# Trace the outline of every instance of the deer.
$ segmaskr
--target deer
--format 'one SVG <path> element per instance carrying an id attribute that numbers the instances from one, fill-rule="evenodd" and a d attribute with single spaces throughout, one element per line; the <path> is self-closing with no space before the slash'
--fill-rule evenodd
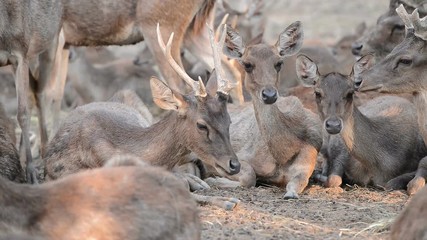
<path id="1" fill-rule="evenodd" d="M 402 211 L 394 222 L 391 227 L 391 240 L 406 239 L 423 239 L 427 238 L 426 223 L 427 210 L 425 207 L 427 204 L 427 188 L 423 187 L 418 194 L 415 195 L 406 206 L 404 210 Z"/>
<path id="2" fill-rule="evenodd" d="M 55 66 L 60 60 L 56 58 L 61 35 L 62 1 L 56 0 L 39 0 L 31 1 L 31 3 L 25 4 L 11 0 L 6 0 L 0 2 L 0 13 L 1 17 L 0 30 L 0 66 L 12 65 L 15 73 L 15 78 L 18 106 L 17 117 L 18 123 L 22 131 L 19 153 L 21 164 L 25 166 L 26 178 L 29 183 L 37 183 L 36 171 L 32 163 L 29 135 L 30 115 L 30 104 L 28 96 L 31 92 L 35 95 L 39 118 L 39 127 L 43 144 L 47 142 L 47 130 L 45 124 L 48 107 L 45 103 L 48 96 L 46 90 L 51 78 L 58 70 Z M 33 84 L 30 89 L 30 80 Z"/>
<path id="3" fill-rule="evenodd" d="M 214 166 L 219 171 L 225 174 L 233 175 L 240 171 L 240 163 L 231 145 L 229 131 L 230 117 L 227 111 L 227 101 L 228 93 L 231 88 L 230 83 L 219 74 L 218 87 L 212 84 L 204 85 L 201 80 L 192 80 L 173 58 L 171 52 L 174 34 L 172 33 L 166 45 L 163 41 L 159 25 L 157 26 L 158 42 L 169 63 L 184 81 L 193 89 L 193 93 L 185 95 L 170 87 L 160 80 L 154 77 L 149 79 L 154 101 L 159 107 L 170 111 L 164 118 L 149 127 L 143 127 L 140 113 L 135 109 L 119 102 L 96 102 L 81 106 L 71 112 L 49 144 L 47 153 L 44 158 L 45 166 L 45 180 L 50 181 L 85 169 L 103 166 L 106 160 L 115 155 L 126 153 L 138 156 L 153 165 L 166 167 L 164 168 L 171 170 L 182 157 L 190 152 L 194 152 L 201 160 Z"/>
<path id="4" fill-rule="evenodd" d="M 104 167 L 79 172 L 54 181 L 38 185 L 32 185 L 16 184 L 0 176 L 0 187 L 2 194 L 0 198 L 0 230 L 2 234 L 21 235 L 29 235 L 43 239 L 200 239 L 201 231 L 196 202 L 191 197 L 184 183 L 171 173 L 160 167 L 151 166 L 135 156 L 119 155 L 108 160 Z"/>
<path id="5" fill-rule="evenodd" d="M 231 142 L 241 163 L 241 172 L 235 175 L 226 177 L 244 187 L 251 187 L 258 183 L 272 184 L 286 188 L 286 193 L 282 196 L 286 199 L 298 198 L 300 193 L 304 190 L 314 169 L 317 155 L 322 143 L 320 120 L 311 112 L 303 108 L 301 102 L 295 97 L 278 97 L 277 85 L 279 71 L 285 58 L 294 54 L 300 49 L 303 39 L 302 27 L 300 22 L 293 22 L 279 36 L 278 42 L 273 46 L 263 43 L 245 46 L 242 37 L 233 29 L 228 26 L 225 45 L 218 44 L 217 48 L 222 48 L 225 55 L 238 61 L 245 69 L 245 85 L 252 98 L 252 104 L 242 107 L 229 108 L 232 122 L 230 127 L 231 137 Z"/>
<path id="6" fill-rule="evenodd" d="M 330 181 L 338 181 L 336 176 L 341 177 L 339 173 L 344 171 L 352 179 L 356 179 L 358 184 L 380 186 L 393 189 L 397 187 L 393 183 L 393 179 L 416 170 L 420 160 L 427 152 L 425 145 L 418 131 L 417 124 L 416 110 L 414 105 L 406 99 L 395 96 L 383 96 L 375 98 L 358 107 L 353 103 L 354 89 L 354 74 L 357 70 L 357 64 L 350 75 L 344 75 L 334 72 L 323 75 L 319 73 L 317 66 L 310 58 L 301 54 L 297 59 L 296 67 L 299 78 L 305 85 L 313 88 L 315 93 L 318 111 L 323 122 L 323 127 L 327 133 L 333 135 L 340 134 L 344 143 L 352 159 L 349 161 L 360 161 L 352 164 L 353 169 L 345 170 L 348 164 L 333 166 L 329 178 L 336 178 Z"/>
<path id="7" fill-rule="evenodd" d="M 414 95 L 414 103 L 416 107 L 417 125 L 425 143 L 427 142 L 426 117 L 427 95 L 426 91 L 427 81 L 425 77 L 425 54 L 424 45 L 427 41 L 426 33 L 427 29 L 425 26 L 426 22 L 425 18 L 420 19 L 417 8 L 410 14 L 407 13 L 404 6 L 400 4 L 396 11 L 405 24 L 406 34 L 404 40 L 395 47 L 389 55 L 374 65 L 374 59 L 372 55 L 367 55 L 358 60 L 356 64 L 357 70 L 355 73 L 355 87 L 361 92 L 368 92 L 372 91 L 386 93 L 410 93 Z M 425 185 L 425 181 L 427 177 L 427 159 L 425 156 L 420 162 L 417 170 L 414 174 L 414 178 L 408 183 L 408 193 L 414 194 Z"/>
<path id="8" fill-rule="evenodd" d="M 405 33 L 405 26 L 403 22 L 397 14 L 395 10 L 400 4 L 404 4 L 409 9 L 414 9 L 423 5 L 422 1 L 404 0 L 390 0 L 389 9 L 378 18 L 376 25 L 371 27 L 358 39 L 352 44 L 352 52 L 355 56 L 360 57 L 369 54 L 373 54 L 376 59 L 378 60 L 383 58 L 392 51 L 394 47 L 400 43 L 404 39 Z M 421 14 L 426 15 L 427 13 L 427 9 Z"/>

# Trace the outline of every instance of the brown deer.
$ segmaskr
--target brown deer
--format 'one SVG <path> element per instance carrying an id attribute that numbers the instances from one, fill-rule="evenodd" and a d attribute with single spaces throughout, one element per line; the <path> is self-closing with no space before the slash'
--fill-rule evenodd
<path id="1" fill-rule="evenodd" d="M 405 208 L 399 215 L 391 227 L 391 240 L 397 240 L 401 239 L 416 240 L 427 239 L 427 227 L 426 223 L 427 221 L 427 187 L 424 187 L 420 192 L 411 199 L 409 203 Z"/>
<path id="2" fill-rule="evenodd" d="M 427 143 L 427 130 L 426 126 L 427 120 L 426 112 L 427 100 L 427 93 L 425 89 L 427 89 L 426 66 L 426 58 L 427 54 L 424 46 L 427 42 L 426 31 L 427 33 L 426 18 L 420 19 L 417 9 L 410 16 L 406 11 L 402 4 L 396 10 L 406 26 L 406 34 L 405 38 L 401 43 L 397 45 L 389 55 L 372 67 L 374 58 L 370 55 L 361 58 L 355 66 L 355 85 L 361 92 L 374 91 L 392 93 L 413 93 L 415 98 L 414 102 L 417 110 L 418 122 L 418 126 L 425 143 Z M 408 185 L 408 192 L 411 194 L 416 192 L 425 185 L 425 180 L 427 177 L 427 158 L 423 158 L 420 163 L 414 179 Z"/>
<path id="3" fill-rule="evenodd" d="M 352 53 L 357 56 L 362 56 L 368 54 L 373 54 L 376 59 L 381 59 L 391 52 L 395 46 L 399 44 L 405 38 L 405 26 L 403 22 L 397 14 L 395 10 L 400 4 L 404 4 L 407 9 L 414 9 L 423 5 L 422 1 L 406 0 L 390 0 L 389 9 L 378 18 L 376 25 L 368 29 L 363 36 L 362 36 L 352 44 Z M 422 12 L 423 16 L 427 14 L 427 8 Z"/>
<path id="4" fill-rule="evenodd" d="M 23 5 L 23 2 L 11 0 L 0 1 L 0 66 L 12 64 L 14 68 L 18 102 L 18 108 L 17 117 L 19 125 L 22 130 L 20 147 L 19 151 L 21 163 L 26 165 L 26 176 L 28 182 L 37 182 L 36 172 L 32 164 L 32 159 L 29 140 L 30 108 L 28 96 L 30 92 L 30 77 L 35 77 L 38 81 L 33 81 L 34 85 L 33 91 L 37 99 L 36 103 L 38 111 L 42 142 L 47 144 L 47 134 L 45 124 L 47 106 L 44 104 L 47 97 L 45 89 L 50 79 L 55 66 L 58 41 L 61 26 L 62 10 L 62 2 L 58 0 L 36 0 Z M 39 64 L 38 69 L 32 69 L 30 74 L 30 61 L 34 63 L 38 60 Z"/>
<path id="5" fill-rule="evenodd" d="M 240 169 L 240 164 L 231 146 L 229 132 L 230 118 L 227 112 L 227 98 L 230 85 L 222 76 L 218 79 L 219 87 L 209 84 L 205 88 L 202 82 L 192 80 L 171 56 L 172 34 L 166 47 L 161 37 L 161 33 L 158 26 L 158 32 L 159 43 L 172 67 L 176 70 L 183 80 L 192 87 L 194 94 L 184 95 L 169 87 L 161 81 L 153 77 L 150 81 L 154 101 L 160 107 L 166 110 L 172 110 L 166 117 L 148 128 L 142 127 L 141 116 L 134 108 L 120 103 L 108 102 L 91 103 L 78 108 L 71 113 L 50 143 L 45 159 L 46 168 L 45 172 L 47 180 L 55 179 L 84 169 L 100 167 L 112 156 L 125 153 L 132 154 L 140 157 L 153 165 L 163 166 L 170 170 L 190 150 L 206 163 L 215 166 L 217 170 L 230 175 L 238 173 Z M 219 65 L 217 73 L 221 73 Z"/>
<path id="6" fill-rule="evenodd" d="M 297 72 L 300 79 L 305 85 L 313 87 L 316 98 L 319 114 L 324 122 L 323 127 L 330 135 L 341 134 L 343 141 L 348 149 L 350 154 L 359 164 L 353 163 L 351 167 L 360 169 L 343 169 L 350 179 L 358 179 L 357 183 L 364 185 L 371 184 L 391 188 L 396 188 L 389 181 L 403 174 L 415 171 L 421 158 L 427 153 L 424 143 L 418 131 L 417 124 L 416 110 L 414 105 L 406 99 L 394 96 L 382 96 L 369 101 L 357 108 L 353 103 L 354 87 L 354 75 L 347 76 L 334 72 L 324 75 L 320 74 L 316 65 L 311 59 L 304 55 L 300 55 L 297 60 Z"/>
<path id="7" fill-rule="evenodd" d="M 200 239 L 201 230 L 198 215 L 197 206 L 183 183 L 172 174 L 161 168 L 142 164 L 140 159 L 127 156 L 119 156 L 108 160 L 105 167 L 81 172 L 67 176 L 61 179 L 35 186 L 15 184 L 0 177 L 0 188 L 2 193 L 0 197 L 0 233 L 5 234 L 14 234 L 19 233 L 26 234 L 43 239 L 169 239 Z"/>
<path id="8" fill-rule="evenodd" d="M 318 152 L 322 143 L 320 121 L 313 113 L 303 108 L 301 102 L 295 97 L 278 98 L 278 74 L 285 58 L 297 53 L 302 45 L 303 37 L 301 22 L 295 22 L 290 25 L 280 34 L 278 42 L 273 46 L 263 43 L 245 46 L 242 37 L 233 29 L 227 27 L 227 34 L 226 43 L 223 49 L 226 55 L 239 61 L 245 69 L 245 86 L 251 95 L 253 106 L 241 107 L 230 111 L 232 122 L 230 129 L 232 144 L 242 164 L 242 172 L 228 178 L 238 180 L 242 186 L 253 186 L 257 182 L 287 187 L 283 198 L 297 198 L 307 185 L 314 168 Z"/>

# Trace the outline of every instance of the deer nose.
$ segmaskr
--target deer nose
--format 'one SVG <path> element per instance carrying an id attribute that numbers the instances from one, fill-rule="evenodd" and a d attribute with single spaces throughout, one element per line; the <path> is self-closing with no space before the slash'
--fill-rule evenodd
<path id="1" fill-rule="evenodd" d="M 362 55 L 361 54 L 361 51 L 363 47 L 363 44 L 362 43 L 354 42 L 354 44 L 353 42 L 351 46 L 352 50 L 352 54 L 358 56 Z"/>
<path id="2" fill-rule="evenodd" d="M 325 127 L 326 131 L 330 134 L 336 134 L 340 133 L 342 129 L 342 125 L 340 119 L 336 118 L 330 118 L 325 121 Z"/>
<path id="3" fill-rule="evenodd" d="M 262 93 L 262 100 L 263 100 L 265 104 L 272 104 L 276 102 L 278 96 L 277 95 L 277 90 L 273 88 L 265 88 L 264 90 L 263 88 L 261 95 Z"/>
<path id="4" fill-rule="evenodd" d="M 239 159 L 234 158 L 230 160 L 229 164 L 230 174 L 232 175 L 236 174 L 240 172 L 240 168 L 241 166 L 239 161 L 237 160 Z"/>

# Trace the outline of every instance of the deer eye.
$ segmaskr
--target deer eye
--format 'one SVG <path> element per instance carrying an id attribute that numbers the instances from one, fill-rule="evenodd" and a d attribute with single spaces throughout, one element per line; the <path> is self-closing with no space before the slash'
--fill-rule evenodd
<path id="1" fill-rule="evenodd" d="M 197 128 L 200 130 L 204 131 L 208 131 L 208 127 L 204 124 L 197 122 Z"/>
<path id="2" fill-rule="evenodd" d="M 281 68 L 283 64 L 283 61 L 278 61 L 274 66 L 277 72 L 280 72 Z"/>
<path id="3" fill-rule="evenodd" d="M 251 73 L 253 71 L 254 67 L 254 65 L 250 63 L 244 62 L 243 64 L 244 68 L 247 73 Z"/>
<path id="4" fill-rule="evenodd" d="M 412 64 L 412 59 L 406 58 L 401 58 L 400 60 L 399 58 L 398 65 L 400 65 L 400 64 L 408 66 Z"/>

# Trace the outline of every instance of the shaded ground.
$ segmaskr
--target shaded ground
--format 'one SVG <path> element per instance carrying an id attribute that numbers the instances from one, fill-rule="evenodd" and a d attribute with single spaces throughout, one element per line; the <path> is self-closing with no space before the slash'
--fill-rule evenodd
<path id="1" fill-rule="evenodd" d="M 225 211 L 217 207 L 209 206 L 202 206 L 200 213 L 203 228 L 202 239 L 342 239 L 387 239 L 389 225 L 392 220 L 403 208 L 408 199 L 406 193 L 399 191 L 387 192 L 364 188 L 354 187 L 346 187 L 344 191 L 340 189 L 327 189 L 313 184 L 304 192 L 298 200 L 282 200 L 283 190 L 277 188 L 261 187 L 249 189 L 240 189 L 224 190 L 212 189 L 202 193 L 207 195 L 230 196 L 239 198 L 242 202 L 232 211 Z"/>

